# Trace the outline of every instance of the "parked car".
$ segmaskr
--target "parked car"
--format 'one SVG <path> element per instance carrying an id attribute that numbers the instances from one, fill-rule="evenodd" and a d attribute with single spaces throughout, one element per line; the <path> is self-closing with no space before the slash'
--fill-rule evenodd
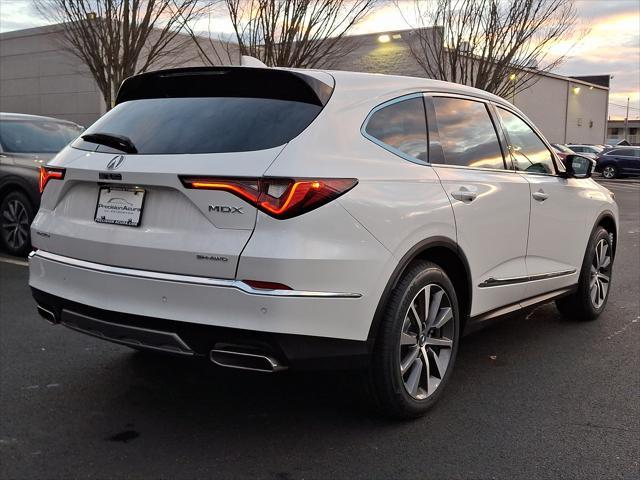
<path id="1" fill-rule="evenodd" d="M 606 179 L 613 179 L 622 176 L 635 176 L 640 175 L 640 147 L 626 146 L 628 147 L 616 147 L 604 150 L 597 158 L 596 171 L 600 172 Z"/>
<path id="2" fill-rule="evenodd" d="M 552 143 L 551 146 L 555 152 L 558 158 L 564 163 L 568 155 L 573 155 L 576 153 L 575 152 L 566 146 L 561 144 Z"/>
<path id="3" fill-rule="evenodd" d="M 578 153 L 584 156 L 595 160 L 598 154 L 602 152 L 605 147 L 600 145 L 578 145 L 570 144 L 566 146 L 568 146 L 573 152 Z"/>
<path id="4" fill-rule="evenodd" d="M 80 126 L 71 122 L 48 117 L 11 113 L 0 113 L 0 248 L 13 255 L 25 255 L 31 250 L 29 226 L 40 205 L 39 178 L 39 168 L 49 160 L 72 140 L 76 138 L 82 130 Z"/>
<path id="5" fill-rule="evenodd" d="M 222 367 L 272 372 L 290 368 L 367 368 L 372 396 L 384 412 L 399 417 L 419 417 L 438 399 L 451 376 L 463 330 L 474 324 L 555 299 L 562 314 L 582 320 L 597 319 L 607 304 L 617 237 L 618 209 L 610 192 L 590 179 L 592 163 L 577 155 L 564 167 L 542 135 L 519 110 L 500 97 L 470 87 L 424 79 L 342 72 L 267 68 L 216 67 L 159 71 L 133 76 L 121 84 L 115 107 L 44 167 L 42 206 L 31 228 L 36 250 L 30 257 L 30 285 L 41 315 L 53 323 L 131 347 L 205 358 Z"/>

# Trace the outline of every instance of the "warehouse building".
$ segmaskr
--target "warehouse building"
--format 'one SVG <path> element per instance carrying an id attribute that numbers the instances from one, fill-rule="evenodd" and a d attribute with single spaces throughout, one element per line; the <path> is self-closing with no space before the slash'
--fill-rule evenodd
<path id="1" fill-rule="evenodd" d="M 0 111 L 45 115 L 67 119 L 88 126 L 107 110 L 100 93 L 87 69 L 80 60 L 65 50 L 62 44 L 61 26 L 54 25 L 0 34 Z M 603 143 L 607 135 L 608 76 L 582 77 L 567 77 L 536 71 L 537 82 L 508 99 L 528 115 L 552 143 Z M 352 43 L 348 51 L 332 68 L 345 70 L 424 77 L 424 72 L 411 55 L 407 44 L 411 31 L 395 31 L 346 37 L 343 41 Z M 185 52 L 183 65 L 190 66 L 201 64 L 194 47 L 194 52 Z"/>

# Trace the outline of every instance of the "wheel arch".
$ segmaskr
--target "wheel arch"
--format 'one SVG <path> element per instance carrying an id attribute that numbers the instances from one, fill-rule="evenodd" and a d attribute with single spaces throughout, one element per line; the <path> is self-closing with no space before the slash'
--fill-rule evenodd
<path id="1" fill-rule="evenodd" d="M 608 232 L 613 234 L 613 238 L 612 245 L 614 259 L 616 254 L 618 239 L 618 228 L 616 223 L 614 214 L 608 210 L 600 213 L 597 218 L 591 231 L 590 238 L 598 227 L 605 228 Z"/>
<path id="2" fill-rule="evenodd" d="M 427 260 L 440 266 L 450 278 L 455 288 L 461 310 L 461 327 L 462 331 L 471 311 L 472 295 L 472 282 L 469 264 L 465 255 L 457 243 L 446 237 L 433 237 L 419 242 L 404 255 L 394 270 L 386 286 L 378 303 L 368 335 L 368 342 L 374 344 L 380 323 L 384 315 L 386 305 L 391 293 L 411 264 L 419 260 Z"/>
<path id="3" fill-rule="evenodd" d="M 0 183 L 0 202 L 4 199 L 5 196 L 12 192 L 17 191 L 25 195 L 32 204 L 32 206 L 36 212 L 39 207 L 39 198 L 36 197 L 32 191 L 28 182 L 16 177 L 10 177 Z"/>

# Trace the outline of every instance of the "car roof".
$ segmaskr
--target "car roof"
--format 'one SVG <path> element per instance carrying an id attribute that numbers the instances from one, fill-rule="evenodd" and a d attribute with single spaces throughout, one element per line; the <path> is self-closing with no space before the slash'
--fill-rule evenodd
<path id="1" fill-rule="evenodd" d="M 20 120 L 45 121 L 63 123 L 80 127 L 81 126 L 74 122 L 67 120 L 50 117 L 36 115 L 17 113 L 4 112 L 0 112 L 0 120 Z"/>
<path id="2" fill-rule="evenodd" d="M 326 73 L 332 76 L 336 81 L 335 89 L 343 93 L 349 98 L 356 101 L 405 91 L 419 91 L 443 93 L 449 93 L 472 96 L 504 105 L 514 109 L 514 107 L 501 97 L 479 89 L 455 83 L 418 77 L 356 72 L 336 70 L 317 70 L 293 69 L 302 73 L 318 71 Z"/>

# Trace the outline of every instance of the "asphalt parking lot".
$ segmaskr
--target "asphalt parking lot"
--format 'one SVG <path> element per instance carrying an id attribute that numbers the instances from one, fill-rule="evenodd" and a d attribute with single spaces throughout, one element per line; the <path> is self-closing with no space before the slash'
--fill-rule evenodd
<path id="1" fill-rule="evenodd" d="M 265 375 L 222 371 L 193 361 L 143 354 L 48 324 L 37 315 L 27 284 L 28 270 L 20 261 L 0 262 L 0 478 L 270 478 L 283 480 L 309 478 L 472 478 L 476 479 L 553 478 L 639 478 L 640 442 L 640 180 L 623 180 L 602 182 L 615 193 L 621 210 L 620 240 L 608 310 L 594 323 L 577 323 L 563 320 L 551 304 L 527 315 L 494 324 L 464 338 L 452 382 L 436 407 L 422 420 L 398 423 L 379 418 L 367 407 L 355 375 L 335 372 Z"/>

